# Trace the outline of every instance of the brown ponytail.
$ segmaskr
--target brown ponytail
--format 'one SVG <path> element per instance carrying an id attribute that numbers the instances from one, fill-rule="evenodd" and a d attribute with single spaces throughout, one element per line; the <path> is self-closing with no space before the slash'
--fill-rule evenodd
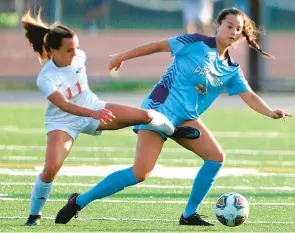
<path id="1" fill-rule="evenodd" d="M 262 30 L 256 27 L 255 22 L 251 20 L 248 16 L 241 11 L 235 8 L 226 8 L 221 11 L 217 17 L 216 22 L 219 24 L 223 23 L 222 22 L 226 17 L 229 14 L 241 16 L 243 18 L 244 24 L 242 34 L 246 39 L 249 46 L 250 47 L 260 52 L 264 57 L 269 58 L 275 58 L 272 55 L 263 51 L 262 50 L 259 45 L 256 41 L 259 34 L 263 34 Z"/>
<path id="2" fill-rule="evenodd" d="M 33 49 L 37 54 L 41 63 L 48 61 L 51 57 L 50 53 L 50 49 L 59 49 L 62 45 L 62 38 L 72 38 L 76 35 L 72 30 L 63 25 L 56 23 L 50 26 L 46 23 L 41 20 L 41 10 L 39 10 L 37 17 L 33 18 L 29 10 L 21 19 L 21 22 L 25 31 L 25 35 Z"/>
<path id="3" fill-rule="evenodd" d="M 25 35 L 28 40 L 29 40 L 30 44 L 33 48 L 33 49 L 37 54 L 41 61 L 47 61 L 49 58 L 49 56 L 46 49 L 45 48 L 45 44 L 44 37 L 50 30 L 48 25 L 43 22 L 42 21 L 40 17 L 40 10 L 36 19 L 31 16 L 30 10 L 21 18 L 21 22 L 25 31 Z"/>

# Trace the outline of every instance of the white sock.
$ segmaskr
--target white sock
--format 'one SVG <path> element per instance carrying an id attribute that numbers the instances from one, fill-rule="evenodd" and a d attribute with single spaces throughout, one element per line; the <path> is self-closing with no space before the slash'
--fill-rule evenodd
<path id="1" fill-rule="evenodd" d="M 49 183 L 44 183 L 44 182 L 40 180 L 39 176 L 38 176 L 35 183 L 34 187 L 31 194 L 30 213 L 30 215 L 40 215 L 42 214 L 42 210 L 49 196 L 50 192 L 52 188 L 53 182 Z"/>
<path id="2" fill-rule="evenodd" d="M 154 110 L 149 110 L 153 117 L 152 121 L 148 124 L 147 125 L 156 130 L 164 132 L 165 134 L 169 136 L 173 134 L 175 129 L 175 128 L 172 123 L 168 120 L 168 118 L 161 113 Z"/>

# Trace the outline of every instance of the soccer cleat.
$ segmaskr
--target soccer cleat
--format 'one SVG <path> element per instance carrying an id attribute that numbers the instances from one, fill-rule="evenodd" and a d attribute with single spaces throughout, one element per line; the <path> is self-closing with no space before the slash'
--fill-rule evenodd
<path id="1" fill-rule="evenodd" d="M 176 126 L 174 133 L 168 137 L 175 138 L 183 138 L 191 140 L 196 139 L 197 139 L 201 136 L 201 132 L 197 129 L 189 126 L 178 126 L 177 128 Z"/>
<path id="2" fill-rule="evenodd" d="M 206 220 L 201 219 L 201 217 L 208 217 L 206 216 L 197 214 L 199 213 L 194 213 L 194 214 L 187 218 L 184 218 L 182 214 L 179 221 L 180 226 L 181 225 L 186 225 L 203 226 L 214 226 L 214 225 L 210 223 L 205 221 Z"/>
<path id="3" fill-rule="evenodd" d="M 40 225 L 41 215 L 29 215 L 27 222 L 23 225 L 27 226 L 36 226 Z"/>
<path id="4" fill-rule="evenodd" d="M 81 209 L 80 206 L 76 204 L 76 199 L 79 195 L 78 193 L 74 193 L 70 195 L 70 196 L 67 203 L 66 204 L 63 208 L 59 210 L 58 214 L 56 215 L 55 222 L 57 224 L 65 224 L 69 222 L 73 217 L 77 218 L 78 216 L 78 211 L 82 210 Z"/>

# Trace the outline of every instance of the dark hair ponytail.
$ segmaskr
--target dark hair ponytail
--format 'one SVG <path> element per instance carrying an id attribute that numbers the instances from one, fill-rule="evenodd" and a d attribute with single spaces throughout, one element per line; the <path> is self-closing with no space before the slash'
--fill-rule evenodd
<path id="1" fill-rule="evenodd" d="M 40 9 L 36 18 L 32 17 L 30 10 L 21 18 L 21 22 L 25 31 L 25 35 L 33 49 L 37 54 L 41 63 L 48 61 L 51 57 L 50 53 L 50 49 L 59 49 L 62 45 L 62 38 L 72 38 L 76 35 L 72 30 L 63 25 L 60 25 L 57 23 L 49 26 L 49 25 L 41 20 L 41 11 Z"/>
<path id="2" fill-rule="evenodd" d="M 43 22 L 42 21 L 40 17 L 40 10 L 37 17 L 38 18 L 33 18 L 31 15 L 30 11 L 29 11 L 22 17 L 21 22 L 25 31 L 25 35 L 33 49 L 37 54 L 39 58 L 43 61 L 47 61 L 48 59 L 48 55 L 45 46 L 44 36 L 50 31 L 49 26 Z"/>
<path id="3" fill-rule="evenodd" d="M 243 18 L 244 24 L 242 34 L 246 39 L 249 46 L 250 47 L 258 51 L 265 57 L 270 58 L 275 58 L 272 55 L 263 51 L 262 50 L 257 42 L 256 42 L 258 34 L 262 34 L 263 31 L 256 27 L 255 22 L 251 20 L 248 16 L 241 11 L 235 8 L 224 8 L 218 15 L 216 21 L 219 24 L 223 23 L 222 22 L 226 17 L 229 14 L 241 16 Z"/>

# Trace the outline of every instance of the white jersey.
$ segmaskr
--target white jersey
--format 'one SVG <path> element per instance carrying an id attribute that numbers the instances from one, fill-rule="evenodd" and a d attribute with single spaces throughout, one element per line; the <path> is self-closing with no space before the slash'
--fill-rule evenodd
<path id="1" fill-rule="evenodd" d="M 99 101 L 98 97 L 89 89 L 85 65 L 86 57 L 85 53 L 83 51 L 76 49 L 76 55 L 73 60 L 71 65 L 64 67 L 57 67 L 51 59 L 44 64 L 38 76 L 37 80 L 37 84 L 43 94 L 47 97 L 56 91 L 60 91 L 70 102 L 92 109 L 97 110 L 97 104 Z M 84 117 L 73 115 L 69 113 L 65 112 L 49 101 L 45 116 L 46 120 L 46 124 L 53 123 L 71 123 L 78 122 Z"/>

